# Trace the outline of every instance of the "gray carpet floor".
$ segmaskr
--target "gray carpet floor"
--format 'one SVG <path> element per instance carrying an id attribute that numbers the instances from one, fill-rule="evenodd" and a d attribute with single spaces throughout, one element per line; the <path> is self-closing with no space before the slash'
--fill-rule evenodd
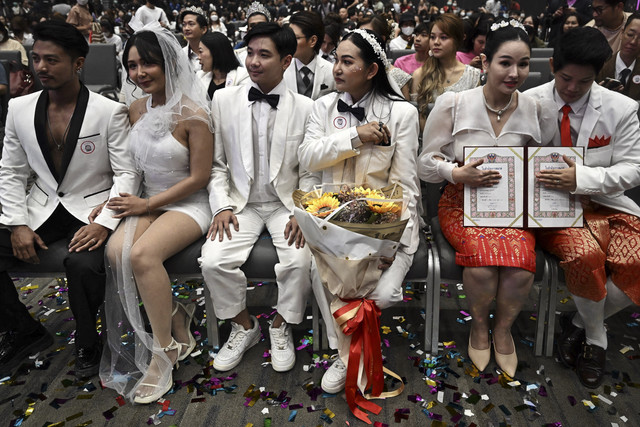
<path id="1" fill-rule="evenodd" d="M 383 347 L 386 366 L 400 375 L 406 384 L 403 392 L 398 397 L 374 401 L 382 407 L 380 414 L 370 416 L 375 425 L 442 426 L 500 426 L 640 426 L 640 307 L 629 308 L 608 320 L 609 342 L 606 379 L 600 388 L 591 391 L 581 386 L 574 372 L 565 368 L 553 358 L 534 356 L 532 344 L 536 322 L 532 319 L 534 295 L 512 329 L 520 362 L 515 381 L 510 383 L 498 375 L 492 362 L 482 377 L 475 373 L 466 357 L 466 345 L 469 327 L 464 321 L 465 300 L 454 284 L 443 288 L 440 337 L 445 347 L 436 358 L 423 353 L 423 323 L 421 312 L 425 297 L 409 286 L 405 293 L 405 302 L 384 311 L 381 319 Z M 36 358 L 27 360 L 12 376 L 0 381 L 0 425 L 45 426 L 143 426 L 147 425 L 186 426 L 289 426 L 366 425 L 350 414 L 344 395 L 325 395 L 318 388 L 331 351 L 312 352 L 310 318 L 294 328 L 295 343 L 298 347 L 296 367 L 288 373 L 274 373 L 267 360 L 268 342 L 263 341 L 247 352 L 241 364 L 232 372 L 220 373 L 213 371 L 204 326 L 197 327 L 201 356 L 187 359 L 174 374 L 175 386 L 164 404 L 136 405 L 126 402 L 111 389 L 102 389 L 98 377 L 79 383 L 73 376 L 73 345 L 70 339 L 74 326 L 65 291 L 56 293 L 56 279 L 21 279 L 16 281 L 25 302 L 55 337 L 55 344 Z M 267 317 L 272 310 L 267 304 L 275 299 L 275 285 L 266 284 L 249 291 L 249 304 L 254 314 L 263 314 L 259 322 L 266 335 Z M 573 310 L 572 302 L 561 290 L 557 296 L 559 310 Z M 175 289 L 195 300 L 200 298 L 196 290 L 178 283 Z M 223 340 L 228 336 L 230 325 L 222 324 L 220 328 Z M 398 389 L 398 383 L 386 380 L 389 389 Z M 203 319 L 203 306 L 197 310 L 197 318 Z"/>

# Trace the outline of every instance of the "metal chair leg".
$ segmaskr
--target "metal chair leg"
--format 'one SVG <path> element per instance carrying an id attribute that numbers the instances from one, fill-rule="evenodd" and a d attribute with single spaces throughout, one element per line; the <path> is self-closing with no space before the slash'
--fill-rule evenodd
<path id="1" fill-rule="evenodd" d="M 215 314 L 210 293 L 208 288 L 206 284 L 204 285 L 205 307 L 207 314 L 207 332 L 210 345 L 217 351 L 220 347 L 220 343 L 218 325 L 218 320 Z"/>

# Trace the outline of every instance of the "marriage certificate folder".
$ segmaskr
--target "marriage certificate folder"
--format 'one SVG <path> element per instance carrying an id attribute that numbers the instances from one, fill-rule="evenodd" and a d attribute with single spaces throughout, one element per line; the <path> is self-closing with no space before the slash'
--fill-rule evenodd
<path id="1" fill-rule="evenodd" d="M 539 184 L 535 176 L 539 171 L 551 169 L 560 169 L 568 167 L 561 157 L 565 154 L 579 165 L 583 163 L 583 147 L 464 147 L 465 164 L 484 158 L 484 163 L 477 168 L 483 170 L 497 170 L 501 176 L 499 183 L 491 187 L 478 187 L 464 186 L 464 225 L 468 226 L 532 228 L 547 227 L 583 227 L 582 208 L 578 198 L 574 195 L 567 192 L 548 189 Z"/>

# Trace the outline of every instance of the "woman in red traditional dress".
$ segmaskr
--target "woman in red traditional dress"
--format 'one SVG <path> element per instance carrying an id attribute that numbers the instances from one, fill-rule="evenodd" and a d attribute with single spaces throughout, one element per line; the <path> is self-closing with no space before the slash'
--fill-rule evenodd
<path id="1" fill-rule="evenodd" d="M 546 144 L 554 134 L 545 135 L 541 123 L 551 118 L 542 116 L 549 113 L 537 101 L 517 91 L 528 75 L 530 54 L 527 34 L 521 23 L 512 22 L 493 25 L 481 60 L 488 79 L 485 86 L 458 93 L 446 93 L 440 96 L 427 120 L 423 136 L 423 149 L 418 162 L 420 179 L 431 182 L 449 181 L 439 204 L 439 218 L 444 235 L 456 250 L 456 263 L 465 267 L 463 275 L 464 287 L 473 321 L 470 330 L 468 355 L 480 371 L 484 370 L 490 361 L 491 351 L 489 332 L 491 328 L 496 361 L 503 372 L 513 378 L 517 365 L 516 349 L 511 333 L 511 327 L 529 294 L 536 267 L 535 241 L 533 233 L 523 229 L 507 228 L 463 227 L 463 185 L 489 187 L 497 184 L 502 177 L 497 171 L 477 169 L 482 161 L 471 162 L 463 166 L 463 146 L 520 146 Z M 496 312 L 493 328 L 489 325 L 489 310 L 495 298 Z"/>

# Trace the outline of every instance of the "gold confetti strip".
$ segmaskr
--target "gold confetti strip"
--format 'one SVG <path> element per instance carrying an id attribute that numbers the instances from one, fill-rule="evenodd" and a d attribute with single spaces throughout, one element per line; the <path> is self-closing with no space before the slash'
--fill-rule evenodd
<path id="1" fill-rule="evenodd" d="M 70 307 L 68 306 L 66 307 L 55 310 L 57 311 L 54 312 L 58 313 L 66 311 L 70 309 Z"/>
<path id="2" fill-rule="evenodd" d="M 31 403 L 30 405 L 29 403 L 27 410 L 25 412 L 25 418 L 31 415 L 35 409 L 35 403 Z"/>
<path id="3" fill-rule="evenodd" d="M 90 421 L 87 421 L 83 423 L 77 425 L 76 427 L 85 427 L 93 423 L 92 420 L 88 420 Z"/>
<path id="4" fill-rule="evenodd" d="M 446 347 L 455 345 L 455 341 L 447 341 L 443 342 L 443 345 Z"/>
<path id="5" fill-rule="evenodd" d="M 253 423 L 248 423 L 244 426 L 247 427 L 253 427 Z"/>
<path id="6" fill-rule="evenodd" d="M 47 424 L 47 427 L 61 427 L 65 425 L 65 422 L 63 421 L 60 422 Z"/>
<path id="7" fill-rule="evenodd" d="M 79 412 L 66 418 L 66 421 L 70 421 L 77 418 L 81 417 L 83 414 L 83 412 Z"/>
<path id="8" fill-rule="evenodd" d="M 437 383 L 433 380 L 429 378 L 427 378 L 425 382 L 426 382 L 427 385 L 435 387 L 437 386 Z"/>
<path id="9" fill-rule="evenodd" d="M 328 416 L 330 417 L 328 418 L 334 418 L 335 416 L 335 415 L 330 409 L 326 408 L 325 408 L 323 412 Z"/>
<path id="10" fill-rule="evenodd" d="M 437 405 L 437 401 L 430 401 L 427 405 L 426 409 L 428 410 L 436 406 Z"/>
<path id="11" fill-rule="evenodd" d="M 20 291 L 25 291 L 38 289 L 39 287 L 39 285 L 35 285 L 29 284 L 31 285 L 24 286 L 20 288 Z"/>

